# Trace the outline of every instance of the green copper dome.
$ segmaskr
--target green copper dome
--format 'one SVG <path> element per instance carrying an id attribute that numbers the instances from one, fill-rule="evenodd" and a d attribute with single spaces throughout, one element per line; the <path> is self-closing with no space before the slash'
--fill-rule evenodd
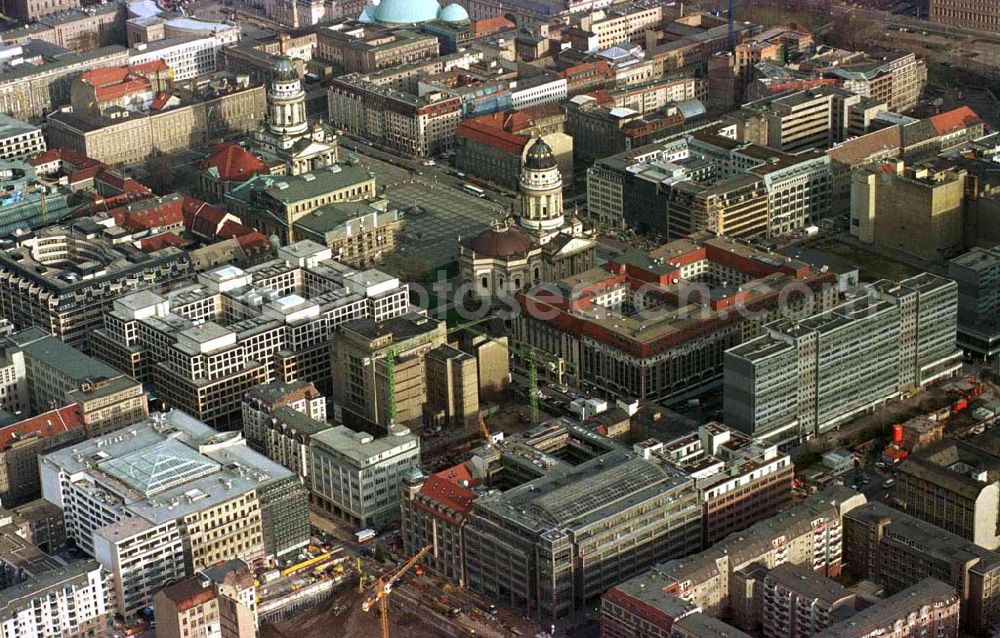
<path id="1" fill-rule="evenodd" d="M 558 166 L 551 147 L 539 137 L 529 149 L 525 157 L 524 164 L 526 168 L 537 170 L 546 170 Z"/>
<path id="2" fill-rule="evenodd" d="M 375 10 L 373 16 L 377 22 L 391 24 L 413 24 L 432 21 L 436 19 L 440 6 L 436 0 L 382 0 Z"/>
<path id="3" fill-rule="evenodd" d="M 274 80 L 281 82 L 293 81 L 299 79 L 297 71 L 294 64 L 291 59 L 285 56 L 281 56 L 276 61 L 273 67 Z"/>

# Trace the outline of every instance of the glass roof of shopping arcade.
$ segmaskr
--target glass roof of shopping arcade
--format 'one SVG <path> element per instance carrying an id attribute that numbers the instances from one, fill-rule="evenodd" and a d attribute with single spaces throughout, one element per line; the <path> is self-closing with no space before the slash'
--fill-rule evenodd
<path id="1" fill-rule="evenodd" d="M 213 460 L 201 455 L 198 451 L 172 439 L 168 439 L 151 446 L 99 464 L 100 470 L 121 481 L 142 494 L 147 498 L 193 480 L 218 472 L 221 466 Z"/>

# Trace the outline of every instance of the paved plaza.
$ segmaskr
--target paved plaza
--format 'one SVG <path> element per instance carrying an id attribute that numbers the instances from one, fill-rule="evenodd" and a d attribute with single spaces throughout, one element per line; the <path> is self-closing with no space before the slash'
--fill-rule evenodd
<path id="1" fill-rule="evenodd" d="M 418 253 L 435 267 L 442 266 L 458 258 L 458 237 L 476 235 L 489 226 L 492 221 L 501 217 L 509 210 L 510 200 L 496 193 L 489 192 L 492 201 L 479 198 L 461 190 L 462 181 L 448 174 L 442 169 L 428 171 L 424 176 L 417 176 L 406 169 L 366 156 L 362 163 L 376 173 L 379 192 L 389 198 L 391 206 L 404 210 L 417 206 L 422 212 L 406 214 L 406 226 L 400 245 L 404 252 Z"/>

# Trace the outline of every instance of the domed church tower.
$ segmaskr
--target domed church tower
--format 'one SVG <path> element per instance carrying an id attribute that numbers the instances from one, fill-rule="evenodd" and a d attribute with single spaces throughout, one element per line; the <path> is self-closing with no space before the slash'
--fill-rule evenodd
<path id="1" fill-rule="evenodd" d="M 267 93 L 268 113 L 268 128 L 272 134 L 279 137 L 304 135 L 309 127 L 305 104 L 306 96 L 294 65 L 290 58 L 282 56 L 276 61 L 272 73 L 273 78 Z"/>
<path id="2" fill-rule="evenodd" d="M 552 148 L 539 137 L 527 150 L 522 166 L 519 182 L 521 205 L 520 225 L 538 235 L 546 235 L 562 228 L 565 222 L 563 211 L 563 181 Z"/>
<path id="3" fill-rule="evenodd" d="M 327 134 L 322 125 L 310 126 L 306 109 L 306 95 L 294 64 L 290 58 L 282 56 L 277 58 L 272 69 L 272 77 L 267 93 L 267 113 L 266 124 L 255 134 L 254 143 L 261 155 L 266 159 L 270 158 L 286 165 L 289 174 L 296 175 L 308 172 L 334 164 L 337 160 L 336 137 Z"/>
<path id="4" fill-rule="evenodd" d="M 479 298 L 503 297 L 542 283 L 558 281 L 593 268 L 595 264 L 597 243 L 591 232 L 584 230 L 582 223 L 575 216 L 567 220 L 563 213 L 562 178 L 552 148 L 540 138 L 529 143 L 523 159 L 519 181 L 521 212 L 517 222 L 518 228 L 509 226 L 506 220 L 499 220 L 495 226 L 474 237 L 460 240 L 459 268 L 462 279 L 471 284 L 469 294 Z"/>

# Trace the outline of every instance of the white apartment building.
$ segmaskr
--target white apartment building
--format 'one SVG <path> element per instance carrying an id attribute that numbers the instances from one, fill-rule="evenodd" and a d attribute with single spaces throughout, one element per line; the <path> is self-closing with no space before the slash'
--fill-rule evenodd
<path id="1" fill-rule="evenodd" d="M 23 159 L 44 152 L 47 147 L 40 127 L 30 125 L 0 112 L 0 159 L 4 160 Z M 0 172 L 4 171 L 4 167 L 0 167 Z"/>
<path id="2" fill-rule="evenodd" d="M 135 516 L 118 524 L 103 527 L 93 535 L 94 548 L 93 555 L 108 572 L 114 575 L 113 584 L 118 611 L 126 616 L 136 613 L 149 604 L 156 592 L 187 575 L 181 532 L 175 519 L 159 524 Z"/>
<path id="3" fill-rule="evenodd" d="M 320 508 L 358 527 L 381 528 L 399 518 L 400 481 L 410 470 L 419 470 L 420 458 L 420 439 L 403 426 L 392 426 L 387 436 L 376 438 L 371 434 L 354 431 L 344 426 L 337 426 L 311 436 L 311 479 L 313 500 Z"/>
<path id="4" fill-rule="evenodd" d="M 23 583 L 0 591 L 0 637 L 7 638 L 58 636 L 66 638 L 81 638 L 85 636 L 104 635 L 114 612 L 111 576 L 96 561 L 84 560 L 56 569 L 43 572 Z"/>
<path id="5" fill-rule="evenodd" d="M 620 13 L 616 10 L 596 12 L 580 18 L 579 29 L 586 34 L 586 51 L 593 52 L 603 50 L 615 45 L 629 42 L 642 45 L 641 39 L 645 31 L 658 25 L 663 21 L 665 6 L 654 6 L 626 10 Z"/>
<path id="6" fill-rule="evenodd" d="M 568 95 L 568 84 L 565 78 L 544 75 L 511 82 L 511 97 L 513 109 L 518 110 L 525 109 L 546 104 L 560 102 L 566 99 Z"/>
<path id="7" fill-rule="evenodd" d="M 177 81 L 190 79 L 202 75 L 213 73 L 217 70 L 217 52 L 223 45 L 222 41 L 214 36 L 179 36 L 146 43 L 138 43 L 129 50 L 129 65 L 135 65 L 162 59 L 173 72 L 173 79 Z"/>
<path id="8" fill-rule="evenodd" d="M 16 348 L 0 348 L 0 410 L 13 414 L 23 413 L 27 414 L 30 404 L 26 381 L 26 371 L 24 353 Z"/>

